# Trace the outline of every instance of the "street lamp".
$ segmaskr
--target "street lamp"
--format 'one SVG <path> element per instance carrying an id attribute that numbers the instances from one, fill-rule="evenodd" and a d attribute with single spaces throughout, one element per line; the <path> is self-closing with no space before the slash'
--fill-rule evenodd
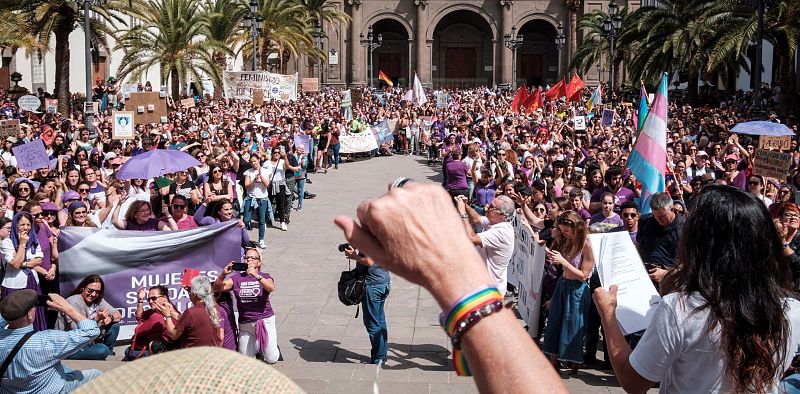
<path id="1" fill-rule="evenodd" d="M 609 40 L 609 100 L 613 106 L 614 98 L 614 52 L 615 38 L 618 31 L 621 27 L 622 19 L 618 14 L 618 6 L 615 0 L 613 0 L 608 4 L 609 16 L 604 21 L 603 28 Z"/>
<path id="2" fill-rule="evenodd" d="M 516 55 L 517 49 L 521 48 L 523 44 L 524 36 L 516 33 L 516 27 L 511 27 L 511 33 L 504 34 L 504 45 L 512 51 L 512 87 L 516 89 L 517 83 L 517 66 Z"/>
<path id="3" fill-rule="evenodd" d="M 322 83 L 322 51 L 323 47 L 322 42 L 323 35 L 321 23 L 317 22 L 315 26 L 315 30 L 312 34 L 316 41 L 317 48 L 319 52 L 319 58 L 317 62 L 318 74 L 318 85 L 321 89 Z"/>
<path id="4" fill-rule="evenodd" d="M 560 77 L 561 65 L 562 53 L 562 49 L 565 44 L 566 38 L 564 34 L 563 26 L 560 21 L 557 28 L 557 34 L 554 40 L 558 53 L 558 67 L 559 75 Z"/>
<path id="5" fill-rule="evenodd" d="M 253 71 L 257 71 L 257 60 L 258 56 L 257 52 L 257 38 L 259 37 L 259 33 L 263 28 L 263 17 L 257 14 L 258 10 L 258 3 L 256 0 L 252 0 L 249 4 L 249 11 L 243 18 L 245 27 L 249 29 L 253 47 Z"/>
<path id="6" fill-rule="evenodd" d="M 372 87 L 372 68 L 374 67 L 373 58 L 373 51 L 382 45 L 383 38 L 381 33 L 377 35 L 377 41 L 374 37 L 372 24 L 368 28 L 367 38 L 365 39 L 363 32 L 359 35 L 360 39 L 361 46 L 367 48 L 369 54 L 368 58 L 369 64 L 367 65 L 368 73 L 368 86 Z"/>
<path id="7" fill-rule="evenodd" d="M 92 77 L 91 73 L 92 59 L 91 44 L 90 15 L 91 7 L 95 5 L 101 6 L 105 4 L 106 0 L 83 0 L 85 48 L 85 60 L 86 66 L 85 70 L 86 80 L 86 98 L 84 106 L 84 115 L 86 128 L 92 136 L 95 132 L 94 126 L 92 122 L 94 115 L 92 93 Z"/>

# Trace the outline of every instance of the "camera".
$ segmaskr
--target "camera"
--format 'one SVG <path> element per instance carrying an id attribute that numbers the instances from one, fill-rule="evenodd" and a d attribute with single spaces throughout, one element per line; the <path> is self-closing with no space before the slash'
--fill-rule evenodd
<path id="1" fill-rule="evenodd" d="M 338 245 L 338 250 L 339 252 L 343 252 L 347 249 L 353 247 L 348 243 L 345 243 Z"/>
<path id="2" fill-rule="evenodd" d="M 51 300 L 50 299 L 49 295 L 37 295 L 37 300 L 35 304 L 35 306 L 42 307 L 46 307 L 47 305 L 47 301 Z"/>
<path id="3" fill-rule="evenodd" d="M 237 263 L 234 263 L 232 266 L 232 270 L 237 271 L 243 271 L 241 272 L 247 271 L 248 267 L 249 266 L 245 263 L 241 262 Z"/>

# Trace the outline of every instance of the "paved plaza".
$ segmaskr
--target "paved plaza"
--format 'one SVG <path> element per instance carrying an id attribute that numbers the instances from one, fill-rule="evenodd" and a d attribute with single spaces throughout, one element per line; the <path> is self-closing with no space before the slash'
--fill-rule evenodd
<path id="1" fill-rule="evenodd" d="M 335 214 L 353 214 L 359 201 L 382 194 L 390 182 L 398 176 L 409 176 L 420 182 L 436 181 L 439 177 L 438 167 L 427 166 L 423 158 L 415 156 L 395 156 L 347 163 L 325 174 L 312 175 L 313 184 L 307 186 L 307 190 L 318 195 L 316 199 L 306 200 L 303 212 L 293 212 L 288 233 L 274 228 L 268 228 L 264 270 L 274 276 L 277 289 L 271 298 L 278 320 L 278 341 L 284 360 L 274 366 L 310 393 L 373 393 L 375 382 L 380 393 L 455 393 L 464 394 L 477 392 L 472 378 L 456 377 L 448 360 L 451 347 L 437 320 L 439 307 L 427 291 L 396 276 L 392 277 L 392 286 L 386 309 L 389 337 L 389 361 L 380 371 L 368 364 L 370 344 L 360 316 L 355 319 L 356 307 L 343 306 L 337 298 L 336 285 L 340 272 L 348 269 L 348 262 L 336 247 L 344 241 L 341 231 L 331 222 Z M 576 377 L 562 376 L 571 392 L 590 393 L 622 392 L 615 378 L 604 371 L 585 369 Z M 120 361 L 124 348 L 119 346 L 109 361 L 70 361 L 65 364 L 74 368 L 95 368 L 107 370 L 126 364 Z M 250 237 L 257 239 L 255 230 Z"/>

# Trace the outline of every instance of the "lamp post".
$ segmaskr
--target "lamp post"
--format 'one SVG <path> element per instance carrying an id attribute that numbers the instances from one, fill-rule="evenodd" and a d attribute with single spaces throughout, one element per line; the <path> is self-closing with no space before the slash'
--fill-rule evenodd
<path id="1" fill-rule="evenodd" d="M 367 71 L 368 73 L 368 86 L 372 87 L 372 76 L 373 72 L 372 68 L 374 67 L 373 58 L 373 51 L 382 45 L 382 41 L 383 39 L 382 34 L 377 34 L 377 41 L 375 36 L 373 33 L 373 26 L 369 25 L 367 37 L 366 40 L 363 33 L 359 34 L 361 46 L 367 48 L 369 54 L 368 59 Z"/>
<path id="2" fill-rule="evenodd" d="M 560 21 L 557 28 L 557 34 L 554 40 L 558 53 L 558 68 L 559 76 L 561 76 L 562 49 L 564 47 L 566 39 L 565 34 L 564 36 L 563 26 Z"/>
<path id="3" fill-rule="evenodd" d="M 603 24 L 603 28 L 608 37 L 609 41 L 609 100 L 613 106 L 614 100 L 614 51 L 615 38 L 617 31 L 621 28 L 622 18 L 617 14 L 618 6 L 615 0 L 611 0 L 608 6 L 609 13 L 609 17 L 606 18 Z"/>
<path id="4" fill-rule="evenodd" d="M 95 5 L 103 5 L 106 0 L 83 0 L 84 26 L 85 50 L 85 60 L 86 66 L 85 70 L 86 82 L 86 98 L 84 106 L 84 115 L 86 128 L 92 136 L 95 132 L 93 121 L 94 115 L 92 93 L 92 75 L 91 71 L 92 65 L 91 39 L 90 20 L 90 15 L 91 7 Z"/>
<path id="5" fill-rule="evenodd" d="M 511 27 L 511 33 L 504 34 L 504 46 L 512 51 L 512 82 L 511 84 L 512 88 L 516 88 L 517 84 L 517 66 L 516 55 L 517 49 L 521 48 L 523 44 L 524 36 L 516 33 L 516 27 Z"/>
<path id="6" fill-rule="evenodd" d="M 756 0 L 757 4 L 757 28 L 755 41 L 756 43 L 754 65 L 751 69 L 754 73 L 753 110 L 757 112 L 761 111 L 762 107 L 761 87 L 762 79 L 762 54 L 764 23 L 764 15 L 766 7 L 766 0 Z"/>
<path id="7" fill-rule="evenodd" d="M 323 47 L 322 40 L 323 35 L 321 23 L 317 22 L 315 26 L 314 32 L 312 35 L 315 39 L 317 48 L 319 52 L 319 58 L 317 62 L 318 74 L 318 85 L 321 89 L 322 85 L 322 51 Z"/>
<path id="8" fill-rule="evenodd" d="M 257 71 L 257 60 L 258 56 L 257 45 L 257 38 L 259 37 L 259 33 L 263 28 L 263 17 L 257 14 L 258 10 L 258 2 L 255 0 L 249 2 L 249 11 L 243 18 L 245 27 L 249 29 L 253 47 L 253 71 Z"/>

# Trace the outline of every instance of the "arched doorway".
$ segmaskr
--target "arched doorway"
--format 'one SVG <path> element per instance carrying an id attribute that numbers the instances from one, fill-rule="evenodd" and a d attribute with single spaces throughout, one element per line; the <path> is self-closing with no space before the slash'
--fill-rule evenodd
<path id="1" fill-rule="evenodd" d="M 521 84 L 524 81 L 528 87 L 551 85 L 557 82 L 559 69 L 558 51 L 554 43 L 557 32 L 555 26 L 545 20 L 534 19 L 524 24 L 518 33 L 524 36 L 523 45 L 517 52 L 517 82 Z"/>
<path id="2" fill-rule="evenodd" d="M 480 86 L 491 86 L 493 82 L 493 59 L 494 55 L 492 29 L 488 22 L 481 16 L 473 11 L 463 10 L 457 10 L 446 15 L 437 23 L 433 35 L 432 74 L 434 87 L 465 88 Z"/>
<path id="3" fill-rule="evenodd" d="M 371 71 L 373 82 L 376 87 L 382 86 L 383 83 L 378 80 L 379 71 L 383 71 L 394 83 L 406 86 L 408 85 L 409 65 L 409 33 L 405 26 L 395 19 L 382 19 L 373 24 L 373 34 L 377 36 L 378 34 L 382 34 L 382 42 L 381 46 L 375 49 L 373 53 L 374 68 Z"/>

